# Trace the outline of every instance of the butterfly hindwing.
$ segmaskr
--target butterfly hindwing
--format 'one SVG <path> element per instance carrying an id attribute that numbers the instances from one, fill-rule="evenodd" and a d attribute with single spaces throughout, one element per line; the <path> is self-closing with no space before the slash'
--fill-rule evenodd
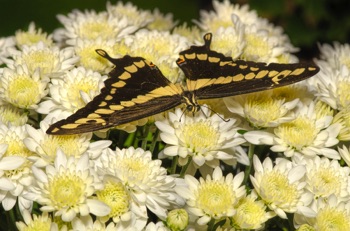
<path id="1" fill-rule="evenodd" d="M 234 60 L 210 49 L 212 35 L 209 33 L 204 36 L 205 45 L 201 46 L 192 46 L 187 50 L 180 52 L 180 57 L 177 61 L 178 66 L 183 70 L 187 78 L 187 90 L 193 92 L 197 99 L 204 99 L 217 98 L 242 94 L 260 91 L 288 85 L 305 79 L 312 76 L 318 72 L 319 68 L 314 65 L 298 63 L 292 64 L 284 64 L 272 63 L 270 64 L 240 60 Z"/>
<path id="2" fill-rule="evenodd" d="M 125 56 L 119 59 L 114 59 L 108 56 L 108 54 L 102 50 L 97 50 L 98 53 L 112 62 L 116 67 L 110 73 L 110 78 L 105 81 L 105 87 L 101 89 L 101 93 L 97 96 L 83 108 L 67 118 L 52 125 L 46 132 L 50 134 L 74 134 L 93 131 L 114 126 L 150 116 L 174 107 L 181 104 L 181 96 L 182 90 L 167 79 L 163 75 L 155 65 L 148 61 L 140 57 L 135 57 Z"/>

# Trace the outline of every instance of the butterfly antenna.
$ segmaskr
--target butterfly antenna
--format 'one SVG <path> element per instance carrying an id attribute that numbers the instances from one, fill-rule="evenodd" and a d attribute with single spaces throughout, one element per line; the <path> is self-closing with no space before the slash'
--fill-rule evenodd
<path id="1" fill-rule="evenodd" d="M 229 119 L 224 119 L 224 117 L 223 117 L 218 113 L 209 107 L 205 105 L 201 105 L 201 107 L 203 107 L 207 108 L 208 109 L 214 113 L 215 114 L 221 119 L 225 122 L 229 122 L 231 120 Z M 202 108 L 201 109 L 202 113 L 206 116 L 206 119 L 208 117 L 204 112 L 202 109 Z"/>
<path id="2" fill-rule="evenodd" d="M 184 108 L 182 113 L 179 119 L 179 122 L 181 122 L 181 120 L 186 111 L 186 108 Z"/>
<path id="3" fill-rule="evenodd" d="M 97 49 L 95 50 L 97 54 L 98 54 L 104 58 L 105 58 L 111 62 L 113 63 L 114 60 L 105 50 L 101 49 Z"/>

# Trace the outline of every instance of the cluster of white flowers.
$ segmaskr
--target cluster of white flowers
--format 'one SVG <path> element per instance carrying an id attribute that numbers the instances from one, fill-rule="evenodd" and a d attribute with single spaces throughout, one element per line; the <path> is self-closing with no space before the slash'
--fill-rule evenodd
<path id="1" fill-rule="evenodd" d="M 51 124 L 76 112 L 99 94 L 112 68 L 111 64 L 96 53 L 95 49 L 105 49 L 112 57 L 141 56 L 155 63 L 171 82 L 184 82 L 184 75 L 176 65 L 179 52 L 202 42 L 201 36 L 208 32 L 214 33 L 211 49 L 230 57 L 259 62 L 293 63 L 299 61 L 293 54 L 296 50 L 281 28 L 272 25 L 247 6 L 233 5 L 227 0 L 221 1 L 213 0 L 214 11 L 202 11 L 192 27 L 174 21 L 171 14 L 163 14 L 157 9 L 152 11 L 142 10 L 130 3 L 108 3 L 103 12 L 73 10 L 70 14 L 57 16 L 62 26 L 51 34 L 45 33 L 32 22 L 27 31 L 19 31 L 13 36 L 0 39 L 0 177 L 0 190 L 1 214 L 5 214 L 9 223 L 0 225 L 9 229 L 16 227 L 20 230 L 232 230 L 266 229 L 278 223 L 286 229 L 329 230 L 350 230 L 350 98 L 350 44 L 319 45 L 320 59 L 314 60 L 321 70 L 316 76 L 298 84 L 268 91 L 205 101 L 199 113 L 187 115 L 180 107 L 163 114 L 122 125 L 108 131 L 64 136 L 47 135 L 46 131 Z"/>

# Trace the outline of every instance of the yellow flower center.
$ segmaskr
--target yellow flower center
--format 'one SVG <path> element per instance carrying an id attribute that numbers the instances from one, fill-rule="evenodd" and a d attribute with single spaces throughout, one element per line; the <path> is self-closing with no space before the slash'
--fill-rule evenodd
<path id="1" fill-rule="evenodd" d="M 198 187 L 196 203 L 197 203 L 197 207 L 204 211 L 207 214 L 212 217 L 220 218 L 221 216 L 225 216 L 226 212 L 234 206 L 236 198 L 231 186 L 223 182 L 213 181 L 209 181 L 202 184 Z"/>
<path id="2" fill-rule="evenodd" d="M 128 170 L 128 176 L 133 177 L 128 179 L 131 180 L 132 178 L 132 182 L 127 182 L 130 184 L 134 184 L 133 183 L 137 184 L 137 182 L 141 182 L 150 174 L 150 170 L 148 164 L 144 162 L 140 159 L 130 158 L 123 158 L 120 163 L 123 167 L 123 168 Z M 130 186 L 133 187 L 132 185 Z"/>
<path id="3" fill-rule="evenodd" d="M 115 36 L 117 33 L 113 28 L 111 25 L 106 22 L 85 22 L 81 27 L 79 32 L 79 36 L 82 38 L 90 39 L 93 40 L 98 38 L 99 37 L 105 39 L 103 40 L 109 39 L 115 37 Z"/>
<path id="4" fill-rule="evenodd" d="M 7 96 L 10 103 L 18 107 L 22 108 L 26 108 L 39 102 L 40 98 L 39 97 L 39 83 L 27 76 L 15 76 L 14 78 L 9 81 L 7 92 Z"/>
<path id="5" fill-rule="evenodd" d="M 243 58 L 247 60 L 252 60 L 254 61 L 262 57 L 268 56 L 270 54 L 271 48 L 266 41 L 265 41 L 261 38 L 263 37 L 257 36 L 254 34 L 246 34 L 245 37 L 246 45 L 243 52 L 242 57 Z"/>
<path id="6" fill-rule="evenodd" d="M 17 32 L 15 36 L 16 40 L 16 43 L 21 46 L 24 45 L 31 45 L 35 44 L 39 42 L 44 42 L 44 44 L 49 45 L 53 44 L 51 40 L 47 38 L 47 34 L 46 33 L 34 32 L 36 33 L 22 32 Z"/>
<path id="7" fill-rule="evenodd" d="M 97 194 L 97 198 L 106 204 L 111 208 L 111 213 L 110 211 L 109 217 L 118 217 L 129 211 L 130 204 L 129 202 L 131 198 L 130 197 L 122 183 L 118 182 L 119 183 L 111 182 L 107 182 L 104 189 L 95 193 Z"/>
<path id="8" fill-rule="evenodd" d="M 193 153 L 204 153 L 211 150 L 215 147 L 217 143 L 219 138 L 219 134 L 217 130 L 208 122 L 204 121 L 200 121 L 195 123 L 189 124 L 185 124 L 182 130 L 182 137 L 184 141 L 187 148 L 191 149 L 192 154 Z"/>
<path id="9" fill-rule="evenodd" d="M 29 72 L 32 73 L 38 68 L 40 68 L 40 73 L 43 75 L 47 74 L 52 72 L 55 66 L 55 61 L 56 59 L 53 53 L 48 51 L 39 50 L 39 51 L 32 52 L 28 54 L 23 57 L 23 62 L 27 64 Z"/>
<path id="10" fill-rule="evenodd" d="M 275 100 L 269 97 L 268 94 L 260 93 L 262 94 L 253 94 L 250 96 L 248 96 L 245 104 L 244 107 L 245 114 L 247 118 L 251 125 L 258 128 L 267 127 L 269 123 L 281 117 L 281 108 L 282 106 L 279 100 Z"/>
<path id="11" fill-rule="evenodd" d="M 312 182 L 313 192 L 314 193 L 318 196 L 326 197 L 332 194 L 339 195 L 339 197 L 341 192 L 342 186 L 342 182 L 339 178 L 339 174 L 332 168 L 327 168 L 321 167 L 316 171 L 312 172 L 309 177 L 310 178 L 310 182 Z"/>
<path id="12" fill-rule="evenodd" d="M 87 46 L 78 51 L 76 51 L 78 56 L 80 57 L 80 64 L 86 68 L 89 69 L 93 69 L 91 70 L 102 72 L 109 65 L 108 63 L 109 61 L 96 53 L 95 50 L 96 49 L 101 48 L 99 47 L 91 46 Z"/>
<path id="13" fill-rule="evenodd" d="M 316 127 L 315 123 L 312 119 L 305 117 L 300 116 L 296 119 L 290 122 L 281 125 L 275 129 L 275 134 L 281 138 L 282 139 L 290 146 L 296 149 L 297 150 L 301 150 L 305 147 L 310 146 L 312 145 L 319 131 Z"/>
<path id="14" fill-rule="evenodd" d="M 96 91 L 98 90 L 98 86 L 97 82 L 91 81 L 90 81 L 87 79 L 83 79 L 78 82 L 74 82 L 74 84 L 70 85 L 68 90 L 67 88 L 68 98 L 68 99 L 74 109 L 78 109 L 84 107 L 86 104 L 83 100 L 80 93 L 82 91 L 88 94 L 89 96 L 89 92 L 92 91 Z"/>
<path id="15" fill-rule="evenodd" d="M 236 209 L 236 213 L 233 218 L 233 221 L 235 225 L 236 225 L 238 229 L 255 229 L 259 227 L 265 220 L 265 208 L 263 204 L 262 203 L 258 203 L 255 201 L 249 198 L 243 198 L 239 203 L 239 204 Z"/>
<path id="16" fill-rule="evenodd" d="M 338 99 L 341 107 L 344 108 L 350 105 L 350 82 L 348 81 L 342 81 L 338 84 L 337 89 L 338 87 Z"/>
<path id="17" fill-rule="evenodd" d="M 48 189 L 51 202 L 56 209 L 69 208 L 73 208 L 77 206 L 82 202 L 80 199 L 84 197 L 85 189 L 85 183 L 80 177 L 66 171 L 66 174 L 62 175 L 57 175 L 50 179 L 49 180 Z"/>
<path id="18" fill-rule="evenodd" d="M 46 158 L 49 163 L 53 162 L 57 154 L 58 149 L 60 149 L 68 156 L 73 156 L 77 157 L 85 151 L 80 149 L 81 145 L 78 141 L 79 136 L 75 135 L 56 136 L 50 135 L 46 135 L 41 145 L 41 146 L 46 155 L 46 156 L 42 158 Z"/>
<path id="19" fill-rule="evenodd" d="M 46 215 L 47 216 L 36 216 L 34 213 L 33 217 L 33 221 L 26 225 L 28 226 L 23 229 L 19 229 L 22 231 L 31 231 L 50 230 L 50 227 L 52 222 L 50 218 Z"/>
<path id="20" fill-rule="evenodd" d="M 330 208 L 328 207 L 318 211 L 318 213 L 316 217 L 316 220 L 317 230 L 323 231 L 336 230 L 350 230 L 350 225 L 349 214 L 348 214 L 344 211 L 337 210 L 336 208 Z"/>
<path id="21" fill-rule="evenodd" d="M 261 187 L 260 194 L 263 200 L 267 202 L 267 204 L 272 203 L 280 207 L 286 205 L 288 210 L 290 205 L 293 205 L 295 201 L 299 198 L 299 194 L 296 185 L 291 185 L 288 180 L 287 176 L 284 175 L 277 171 L 271 171 L 271 172 L 264 174 L 260 186 Z"/>
<path id="22" fill-rule="evenodd" d="M 25 125 L 28 119 L 27 114 L 18 108 L 10 105 L 3 105 L 0 109 L 0 117 L 3 124 L 6 124 L 10 122 L 12 125 L 19 126 Z"/>

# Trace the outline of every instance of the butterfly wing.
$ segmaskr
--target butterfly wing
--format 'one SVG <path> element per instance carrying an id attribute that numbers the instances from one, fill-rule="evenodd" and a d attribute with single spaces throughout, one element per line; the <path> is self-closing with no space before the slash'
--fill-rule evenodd
<path id="1" fill-rule="evenodd" d="M 178 66 L 183 70 L 187 78 L 187 89 L 193 92 L 197 99 L 206 99 L 223 97 L 243 94 L 265 90 L 288 85 L 308 78 L 316 74 L 319 70 L 318 66 L 300 63 L 291 64 L 265 63 L 237 60 L 233 61 L 231 58 L 210 49 L 212 35 L 209 33 L 204 36 L 204 46 L 192 46 L 187 50 L 180 52 L 180 56 L 177 62 Z"/>
<path id="2" fill-rule="evenodd" d="M 113 59 L 104 50 L 97 50 L 98 53 L 112 62 L 116 67 L 110 73 L 110 78 L 105 81 L 105 87 L 101 89 L 101 93 L 85 106 L 69 117 L 50 126 L 46 133 L 51 134 L 75 134 L 94 131 L 126 123 L 162 112 L 181 104 L 181 97 L 182 89 L 165 78 L 156 66 L 152 63 L 140 57 L 135 57 L 125 56 L 119 59 Z"/>

